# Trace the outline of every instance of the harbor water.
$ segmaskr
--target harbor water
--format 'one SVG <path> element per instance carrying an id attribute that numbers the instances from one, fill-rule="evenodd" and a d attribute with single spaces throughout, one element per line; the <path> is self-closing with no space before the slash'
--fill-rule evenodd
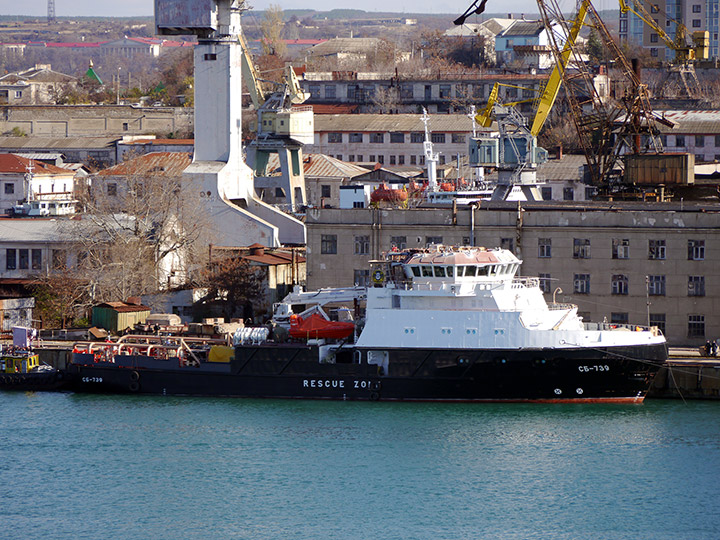
<path id="1" fill-rule="evenodd" d="M 720 402 L 646 401 L 643 405 L 425 404 L 174 398 L 0 392 L 1 538 L 104 539 L 486 539 L 573 539 L 584 538 L 717 539 L 720 535 Z"/>

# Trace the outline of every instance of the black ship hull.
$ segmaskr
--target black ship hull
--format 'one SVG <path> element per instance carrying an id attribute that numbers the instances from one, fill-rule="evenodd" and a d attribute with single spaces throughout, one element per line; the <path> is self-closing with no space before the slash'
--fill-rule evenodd
<path id="1" fill-rule="evenodd" d="M 43 371 L 24 373 L 4 373 L 0 374 L 0 390 L 21 391 L 59 391 L 65 389 L 70 381 L 64 372 L 54 370 L 52 371 Z"/>
<path id="2" fill-rule="evenodd" d="M 234 358 L 225 363 L 202 362 L 198 365 L 182 367 L 178 358 L 160 360 L 145 356 L 116 355 L 112 362 L 98 361 L 90 354 L 75 353 L 67 371 L 71 379 L 70 388 L 78 392 L 164 395 L 351 400 L 444 401 L 621 402 L 642 402 L 655 374 L 667 357 L 666 344 L 582 349 L 466 350 L 389 349 L 378 352 L 351 347 L 338 349 L 329 363 L 320 362 L 320 349 L 316 346 L 300 344 L 236 346 Z M 372 354 L 374 364 L 367 361 Z"/>

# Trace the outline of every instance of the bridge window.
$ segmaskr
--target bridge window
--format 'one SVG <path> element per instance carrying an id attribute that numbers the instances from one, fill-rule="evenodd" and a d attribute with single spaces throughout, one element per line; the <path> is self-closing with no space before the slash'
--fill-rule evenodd
<path id="1" fill-rule="evenodd" d="M 446 277 L 445 271 L 445 267 L 443 266 L 435 266 L 434 269 L 435 273 L 435 277 Z"/>
<path id="2" fill-rule="evenodd" d="M 423 265 L 425 266 L 422 266 L 422 276 L 425 277 L 433 277 L 433 273 L 432 266 L 427 265 Z"/>
<path id="3" fill-rule="evenodd" d="M 411 266 L 411 270 L 413 274 L 415 277 L 419 277 L 421 276 L 420 267 L 418 266 Z"/>

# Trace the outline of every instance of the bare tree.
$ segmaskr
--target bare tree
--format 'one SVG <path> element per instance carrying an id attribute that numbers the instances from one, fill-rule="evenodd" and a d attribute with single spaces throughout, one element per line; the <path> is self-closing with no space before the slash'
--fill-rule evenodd
<path id="1" fill-rule="evenodd" d="M 287 48 L 283 40 L 284 17 L 282 8 L 278 5 L 271 5 L 265 10 L 264 17 L 260 24 L 262 36 L 262 44 L 264 53 L 282 57 L 286 54 Z"/>
<path id="2" fill-rule="evenodd" d="M 262 280 L 257 269 L 251 266 L 247 260 L 239 256 L 230 256 L 211 262 L 205 271 L 201 282 L 207 289 L 206 295 L 198 302 L 196 309 L 208 309 L 215 305 L 221 309 L 226 319 L 239 316 L 246 318 L 255 316 L 253 306 L 258 306 L 262 293 Z"/>
<path id="3" fill-rule="evenodd" d="M 79 254 L 76 274 L 85 284 L 89 297 L 95 302 L 123 299 L 190 282 L 204 266 L 205 248 L 213 239 L 207 236 L 211 228 L 197 193 L 179 178 L 141 169 L 129 162 L 128 174 L 111 178 L 95 177 L 85 213 L 73 229 Z"/>

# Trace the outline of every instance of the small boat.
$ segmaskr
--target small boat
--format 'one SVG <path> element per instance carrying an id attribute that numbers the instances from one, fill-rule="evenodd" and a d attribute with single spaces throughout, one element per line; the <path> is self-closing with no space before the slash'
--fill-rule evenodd
<path id="1" fill-rule="evenodd" d="M 353 333 L 355 328 L 355 324 L 351 322 L 333 321 L 327 319 L 319 313 L 312 313 L 308 317 L 302 318 L 298 316 L 292 316 L 290 320 L 290 328 L 289 333 L 290 337 L 298 339 L 344 339 L 350 337 Z"/>
<path id="2" fill-rule="evenodd" d="M 41 364 L 38 355 L 29 350 L 12 350 L 0 356 L 0 390 L 27 391 L 38 391 L 63 390 L 68 381 L 64 373 L 46 365 Z"/>
<path id="3" fill-rule="evenodd" d="M 403 189 L 395 189 L 391 188 L 384 183 L 371 193 L 370 198 L 371 202 L 378 202 L 382 201 L 389 202 L 402 202 L 407 201 L 408 197 L 407 191 Z"/>

